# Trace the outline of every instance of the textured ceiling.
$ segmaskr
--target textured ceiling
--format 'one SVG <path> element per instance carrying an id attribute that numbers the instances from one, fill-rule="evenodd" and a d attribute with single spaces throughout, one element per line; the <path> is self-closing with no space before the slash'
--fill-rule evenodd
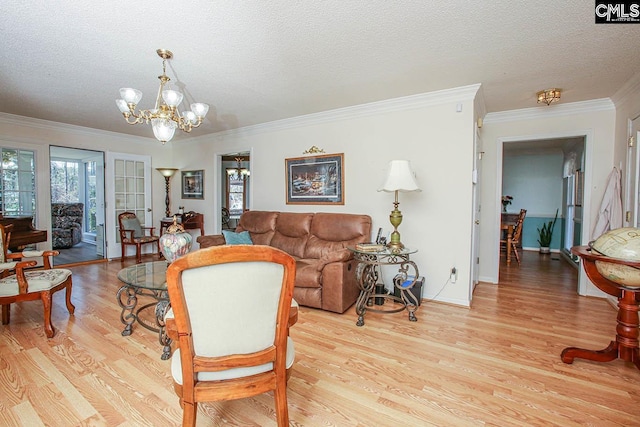
<path id="1" fill-rule="evenodd" d="M 3 1 L 0 5 L 0 69 L 1 83 L 0 112 L 150 137 L 149 127 L 126 125 L 114 102 L 120 87 L 133 87 L 144 91 L 140 107 L 151 109 L 157 90 L 162 61 L 155 53 L 157 48 L 172 49 L 175 58 L 169 63 L 168 74 L 189 99 L 212 105 L 204 125 L 191 134 L 199 135 L 344 107 L 472 84 L 481 83 L 488 113 L 536 106 L 535 91 L 551 87 L 563 88 L 562 103 L 610 97 L 640 69 L 640 25 L 594 25 L 594 3 L 583 0 L 496 1 L 432 0 L 318 0 L 314 1 L 284 0 L 196 0 L 185 2 L 154 0 L 88 2 L 76 0 L 57 2 L 33 0 L 27 2 Z"/>

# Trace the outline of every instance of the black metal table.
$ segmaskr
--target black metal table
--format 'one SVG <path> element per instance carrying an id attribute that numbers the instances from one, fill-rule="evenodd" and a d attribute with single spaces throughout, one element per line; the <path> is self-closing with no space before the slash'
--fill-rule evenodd
<path id="1" fill-rule="evenodd" d="M 167 290 L 166 279 L 166 271 L 169 264 L 165 261 L 158 261 L 138 264 L 120 270 L 117 278 L 125 284 L 117 291 L 117 300 L 122 310 L 120 318 L 125 327 L 122 333 L 123 336 L 130 336 L 133 330 L 133 325 L 136 321 L 143 327 L 158 334 L 160 344 L 164 346 L 161 360 L 167 360 L 171 355 L 171 339 L 166 335 L 164 317 L 170 306 Z M 155 324 L 150 324 L 141 319 L 140 314 L 148 309 L 154 309 Z M 154 301 L 138 307 L 138 296 L 150 296 Z"/>
<path id="2" fill-rule="evenodd" d="M 417 297 L 410 291 L 416 283 L 419 277 L 418 267 L 409 257 L 418 251 L 407 248 L 392 251 L 388 249 L 373 252 L 349 248 L 353 253 L 358 265 L 356 269 L 356 278 L 361 291 L 356 303 L 356 311 L 358 315 L 357 326 L 364 326 L 364 316 L 367 311 L 382 313 L 396 313 L 407 309 L 410 321 L 417 321 L 415 313 L 419 305 Z M 376 293 L 375 288 L 381 275 L 381 267 L 387 265 L 398 265 L 398 272 L 393 280 L 395 288 L 400 290 L 400 297 L 384 293 L 385 294 Z M 400 307 L 389 309 L 380 309 L 372 308 L 372 302 L 377 298 L 382 298 L 400 303 Z"/>

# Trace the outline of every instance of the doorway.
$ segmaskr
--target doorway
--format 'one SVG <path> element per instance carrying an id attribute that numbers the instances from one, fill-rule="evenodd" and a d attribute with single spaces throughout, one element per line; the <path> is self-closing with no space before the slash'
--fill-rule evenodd
<path id="1" fill-rule="evenodd" d="M 539 230 L 553 222 L 556 211 L 560 214 L 553 230 L 551 246 L 552 254 L 548 257 L 550 261 L 569 261 L 573 266 L 578 267 L 577 260 L 570 254 L 570 247 L 581 244 L 583 237 L 583 213 L 582 208 L 584 196 L 585 160 L 586 136 L 570 136 L 563 137 L 504 142 L 502 149 L 502 174 L 501 197 L 511 201 L 502 217 L 519 212 L 522 208 L 527 210 L 520 241 L 522 250 L 533 253 L 539 251 Z"/>
<path id="2" fill-rule="evenodd" d="M 245 151 L 243 152 L 229 153 L 221 155 L 220 198 L 221 213 L 220 220 L 220 229 L 235 229 L 242 214 L 251 208 L 251 159 L 250 152 Z"/>
<path id="3" fill-rule="evenodd" d="M 59 251 L 59 255 L 53 258 L 54 265 L 62 265 L 105 261 L 104 240 L 104 152 L 56 146 L 50 146 L 51 210 L 52 215 L 50 233 L 53 249 Z"/>

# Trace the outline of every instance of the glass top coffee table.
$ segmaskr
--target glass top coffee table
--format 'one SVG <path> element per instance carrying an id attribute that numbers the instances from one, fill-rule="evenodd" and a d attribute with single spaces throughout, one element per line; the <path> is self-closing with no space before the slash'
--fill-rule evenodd
<path id="1" fill-rule="evenodd" d="M 166 271 L 169 264 L 165 261 L 158 261 L 138 264 L 124 268 L 118 272 L 118 279 L 125 284 L 117 291 L 117 300 L 122 310 L 120 318 L 125 327 L 122 333 L 124 337 L 132 334 L 133 324 L 137 321 L 139 325 L 153 332 L 158 332 L 159 341 L 163 348 L 161 359 L 166 361 L 171 355 L 171 340 L 166 333 L 164 318 L 169 308 L 169 301 L 166 282 Z M 138 307 L 138 296 L 150 296 L 153 301 Z M 148 316 L 140 316 L 153 308 L 153 323 L 148 320 Z"/>

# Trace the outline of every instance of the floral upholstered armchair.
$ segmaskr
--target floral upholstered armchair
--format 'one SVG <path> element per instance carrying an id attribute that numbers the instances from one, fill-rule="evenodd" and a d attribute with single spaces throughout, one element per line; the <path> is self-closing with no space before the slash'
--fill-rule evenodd
<path id="1" fill-rule="evenodd" d="M 83 203 L 52 203 L 52 241 L 53 249 L 71 248 L 82 240 L 82 225 L 84 213 L 84 207 Z"/>

